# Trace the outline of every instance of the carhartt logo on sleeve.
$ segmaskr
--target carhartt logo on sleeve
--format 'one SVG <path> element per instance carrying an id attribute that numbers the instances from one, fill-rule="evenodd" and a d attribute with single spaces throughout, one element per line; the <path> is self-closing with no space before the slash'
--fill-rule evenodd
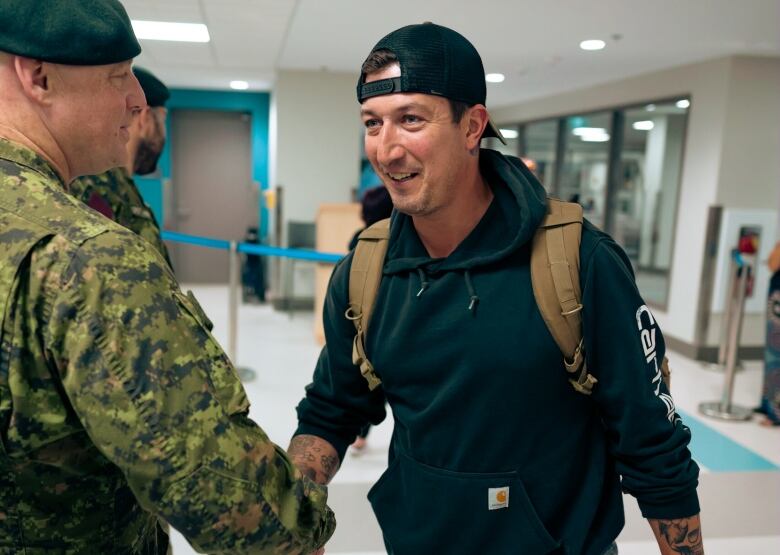
<path id="1" fill-rule="evenodd" d="M 489 488 L 488 493 L 488 506 L 489 510 L 493 510 L 505 508 L 508 508 L 509 504 L 509 487 L 493 488 Z"/>

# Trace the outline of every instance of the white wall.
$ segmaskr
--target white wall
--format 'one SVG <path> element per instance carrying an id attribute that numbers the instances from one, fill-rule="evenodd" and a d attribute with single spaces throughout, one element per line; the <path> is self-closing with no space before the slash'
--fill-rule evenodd
<path id="1" fill-rule="evenodd" d="M 667 335 L 689 343 L 694 341 L 695 319 L 702 271 L 704 236 L 708 207 L 718 201 L 719 163 L 723 147 L 732 59 L 724 58 L 647 74 L 595 87 L 531 101 L 514 106 L 490 111 L 498 122 L 507 123 L 603 109 L 621 105 L 640 104 L 652 100 L 672 99 L 676 97 L 690 96 L 692 101 L 685 144 L 685 154 L 676 224 L 670 291 L 667 310 L 654 310 Z"/>
<path id="2" fill-rule="evenodd" d="M 725 135 L 722 156 L 720 162 L 720 181 L 717 198 L 720 203 L 731 208 L 756 208 L 763 209 L 777 207 L 777 197 L 780 186 L 780 58 L 735 57 L 732 61 L 732 67 L 729 88 Z"/>
<path id="3" fill-rule="evenodd" d="M 360 165 L 360 131 L 359 108 L 355 95 L 356 76 L 351 73 L 337 73 L 322 71 L 280 71 L 273 91 L 276 135 L 275 140 L 274 185 L 283 186 L 283 219 L 313 222 L 319 204 L 331 202 L 350 202 L 352 189 L 358 185 Z"/>

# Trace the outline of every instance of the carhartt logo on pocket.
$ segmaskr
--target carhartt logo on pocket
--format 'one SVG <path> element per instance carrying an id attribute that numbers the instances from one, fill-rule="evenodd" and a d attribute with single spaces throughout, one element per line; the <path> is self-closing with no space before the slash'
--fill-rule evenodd
<path id="1" fill-rule="evenodd" d="M 489 488 L 488 493 L 488 506 L 489 510 L 493 510 L 505 508 L 508 508 L 509 504 L 509 487 L 493 488 Z"/>

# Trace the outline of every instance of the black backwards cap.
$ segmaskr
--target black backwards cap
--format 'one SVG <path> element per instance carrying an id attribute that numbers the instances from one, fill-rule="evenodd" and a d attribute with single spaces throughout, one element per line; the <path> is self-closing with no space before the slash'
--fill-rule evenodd
<path id="1" fill-rule="evenodd" d="M 379 50 L 389 50 L 397 57 L 401 72 L 399 77 L 364 83 L 365 74 L 361 74 L 357 86 L 357 98 L 361 104 L 370 97 L 403 92 L 414 92 L 435 95 L 462 102 L 470 106 L 486 103 L 485 73 L 480 55 L 475 48 L 464 36 L 449 28 L 427 22 L 422 24 L 409 25 L 396 30 L 385 36 L 373 47 L 371 54 Z M 506 143 L 498 128 L 489 120 L 482 137 L 496 137 Z"/>
<path id="2" fill-rule="evenodd" d="M 136 38 L 126 11 L 119 0 L 0 0 L 0 51 L 49 62 L 70 65 L 103 65 L 122 62 L 136 57 L 142 50 Z"/>
<path id="3" fill-rule="evenodd" d="M 138 81 L 145 95 L 148 107 L 163 107 L 170 97 L 169 89 L 159 79 L 146 69 L 139 67 L 133 67 L 133 72 Z"/>

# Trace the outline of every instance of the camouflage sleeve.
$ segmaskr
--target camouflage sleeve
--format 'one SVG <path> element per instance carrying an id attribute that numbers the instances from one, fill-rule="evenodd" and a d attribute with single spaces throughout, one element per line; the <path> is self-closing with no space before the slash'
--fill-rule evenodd
<path id="1" fill-rule="evenodd" d="M 197 549 L 212 553 L 307 553 L 323 545 L 333 532 L 335 521 L 327 503 L 326 489 L 307 480 L 294 468 L 284 452 L 272 443 L 260 427 L 247 417 L 248 401 L 234 369 L 224 352 L 201 323 L 199 308 L 181 292 L 164 260 L 131 232 L 107 232 L 83 244 L 51 290 L 48 347 L 61 374 L 64 391 L 97 449 L 122 470 L 141 505 L 178 529 Z"/>

